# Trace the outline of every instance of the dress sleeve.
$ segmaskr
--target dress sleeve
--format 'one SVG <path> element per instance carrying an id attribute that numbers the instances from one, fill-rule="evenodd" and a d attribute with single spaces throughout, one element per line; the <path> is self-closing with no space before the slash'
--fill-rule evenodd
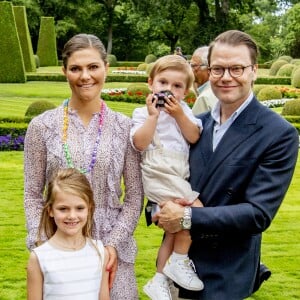
<path id="1" fill-rule="evenodd" d="M 36 241 L 37 233 L 43 206 L 43 193 L 45 185 L 46 161 L 46 148 L 42 133 L 43 131 L 41 122 L 37 119 L 33 119 L 29 125 L 26 134 L 24 144 L 24 203 L 27 231 L 28 232 L 27 239 L 27 246 L 30 250 L 33 248 Z"/>

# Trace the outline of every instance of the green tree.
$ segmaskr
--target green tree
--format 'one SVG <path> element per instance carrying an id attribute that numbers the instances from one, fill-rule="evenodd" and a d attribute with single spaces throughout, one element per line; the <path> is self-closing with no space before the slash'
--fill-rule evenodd
<path id="1" fill-rule="evenodd" d="M 300 3 L 297 3 L 289 9 L 283 17 L 282 35 L 281 35 L 284 46 L 288 50 L 284 53 L 290 55 L 293 57 L 300 57 Z"/>

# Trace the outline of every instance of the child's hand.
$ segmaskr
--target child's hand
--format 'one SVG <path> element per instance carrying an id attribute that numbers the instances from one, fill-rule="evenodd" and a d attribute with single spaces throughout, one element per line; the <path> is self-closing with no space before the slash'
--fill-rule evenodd
<path id="1" fill-rule="evenodd" d="M 146 104 L 149 116 L 159 116 L 160 111 L 157 107 L 156 109 L 157 99 L 156 95 L 154 98 L 154 94 L 149 94 L 146 99 Z"/>
<path id="2" fill-rule="evenodd" d="M 177 117 L 182 115 L 184 113 L 179 101 L 173 96 L 168 96 L 170 97 L 165 97 L 166 100 L 164 108 L 164 111 L 169 114 L 176 119 Z"/>

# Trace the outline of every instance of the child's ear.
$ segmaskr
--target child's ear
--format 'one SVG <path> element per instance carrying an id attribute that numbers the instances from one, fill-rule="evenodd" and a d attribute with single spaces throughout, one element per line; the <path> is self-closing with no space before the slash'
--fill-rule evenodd
<path id="1" fill-rule="evenodd" d="M 50 217 L 54 217 L 52 207 L 48 207 L 47 210 Z"/>

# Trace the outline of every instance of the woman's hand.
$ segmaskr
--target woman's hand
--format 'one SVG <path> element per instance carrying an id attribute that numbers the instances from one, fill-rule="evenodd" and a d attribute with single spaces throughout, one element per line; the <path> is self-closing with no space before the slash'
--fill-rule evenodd
<path id="1" fill-rule="evenodd" d="M 111 289 L 113 285 L 114 279 L 115 279 L 117 270 L 118 262 L 117 252 L 115 248 L 111 246 L 106 246 L 105 248 L 107 249 L 108 253 L 108 262 L 106 268 L 106 269 L 109 273 L 109 289 Z"/>

